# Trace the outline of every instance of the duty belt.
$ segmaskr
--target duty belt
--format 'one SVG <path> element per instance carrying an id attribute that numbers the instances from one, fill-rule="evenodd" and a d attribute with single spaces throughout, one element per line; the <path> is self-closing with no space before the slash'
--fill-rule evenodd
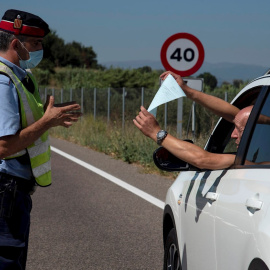
<path id="1" fill-rule="evenodd" d="M 37 186 L 34 178 L 30 180 L 29 180 L 11 175 L 0 172 L 0 183 L 2 182 L 13 181 L 11 180 L 15 181 L 17 188 L 17 190 L 31 195 L 35 192 Z"/>

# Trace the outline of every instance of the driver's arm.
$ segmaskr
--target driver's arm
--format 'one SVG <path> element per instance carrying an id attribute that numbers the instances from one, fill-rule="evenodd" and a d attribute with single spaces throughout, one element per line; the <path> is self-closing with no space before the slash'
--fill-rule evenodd
<path id="1" fill-rule="evenodd" d="M 163 81 L 170 73 L 173 76 L 178 84 L 185 93 L 188 98 L 192 100 L 206 108 L 210 110 L 215 114 L 225 119 L 231 123 L 234 119 L 235 115 L 239 112 L 239 109 L 233 105 L 219 98 L 202 92 L 191 88 L 185 83 L 180 75 L 177 75 L 170 71 L 169 71 L 162 73 L 160 77 Z"/>
<path id="2" fill-rule="evenodd" d="M 208 152 L 201 148 L 195 145 L 176 138 L 168 134 L 161 145 L 178 158 L 183 160 L 189 163 L 198 168 L 203 169 L 222 169 L 227 168 L 233 165 L 235 159 L 235 155 L 229 154 L 216 154 Z M 141 105 L 141 111 L 137 117 L 133 121 L 137 128 L 146 136 L 147 136 L 156 142 L 157 140 L 156 133 L 161 129 L 159 125 L 154 116 L 150 113 Z"/>

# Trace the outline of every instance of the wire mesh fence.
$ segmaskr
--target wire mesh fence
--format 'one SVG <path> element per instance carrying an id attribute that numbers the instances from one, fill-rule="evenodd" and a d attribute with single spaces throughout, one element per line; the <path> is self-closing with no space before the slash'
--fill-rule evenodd
<path id="1" fill-rule="evenodd" d="M 151 89 L 147 89 L 143 88 L 109 88 L 103 89 L 97 88 L 87 89 L 83 88 L 79 89 L 63 89 L 41 88 L 40 91 L 43 102 L 45 102 L 47 95 L 53 95 L 55 98 L 55 103 L 61 103 L 69 101 L 75 101 L 81 105 L 81 109 L 84 115 L 90 114 L 93 115 L 94 119 L 101 119 L 109 124 L 118 122 L 124 130 L 126 124 L 131 123 L 140 110 L 140 106 L 142 105 L 147 109 L 155 95 L 156 90 Z M 182 114 L 183 118 L 181 122 L 181 133 L 179 137 L 188 137 L 188 132 L 193 132 L 193 135 L 203 133 L 209 133 L 213 128 L 218 118 L 214 115 L 199 105 L 192 107 L 193 102 L 187 98 L 183 98 Z M 177 134 L 177 112 L 178 108 L 176 99 L 159 107 L 157 114 L 157 119 L 161 126 L 166 129 L 170 129 L 170 132 Z M 235 92 L 227 92 L 221 91 L 219 92 L 215 92 L 214 95 L 229 102 L 235 97 Z M 192 117 L 194 117 L 195 126 L 192 131 Z M 192 109 L 195 109 L 195 114 L 192 116 Z"/>

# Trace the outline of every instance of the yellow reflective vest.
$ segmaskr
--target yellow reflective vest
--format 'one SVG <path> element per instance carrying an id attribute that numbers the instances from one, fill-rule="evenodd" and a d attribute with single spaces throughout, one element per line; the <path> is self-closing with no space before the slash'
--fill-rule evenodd
<path id="1" fill-rule="evenodd" d="M 39 93 L 37 84 L 32 74 L 27 71 L 29 78 L 34 82 L 35 89 L 33 94 L 29 92 L 18 78 L 9 67 L 4 64 L 0 62 L 0 73 L 7 74 L 13 82 L 16 88 L 18 95 L 20 103 L 20 107 L 21 125 L 23 129 L 32 124 L 41 118 L 44 114 L 43 105 L 41 101 Z M 31 145 L 25 149 L 4 159 L 9 159 L 18 157 L 28 153 L 30 158 L 31 166 L 35 179 L 38 185 L 43 186 L 47 186 L 51 184 L 51 157 L 49 140 L 48 136 L 48 132 L 45 132 L 40 138 Z"/>

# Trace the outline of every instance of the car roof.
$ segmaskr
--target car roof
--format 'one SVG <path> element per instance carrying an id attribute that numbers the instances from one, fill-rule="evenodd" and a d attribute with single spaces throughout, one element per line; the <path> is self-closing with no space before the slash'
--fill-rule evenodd
<path id="1" fill-rule="evenodd" d="M 255 87 L 259 86 L 270 85 L 270 74 L 266 74 L 266 75 L 259 77 L 253 80 L 242 89 L 235 97 L 232 101 L 233 104 L 239 97 L 240 96 L 244 93 Z"/>

